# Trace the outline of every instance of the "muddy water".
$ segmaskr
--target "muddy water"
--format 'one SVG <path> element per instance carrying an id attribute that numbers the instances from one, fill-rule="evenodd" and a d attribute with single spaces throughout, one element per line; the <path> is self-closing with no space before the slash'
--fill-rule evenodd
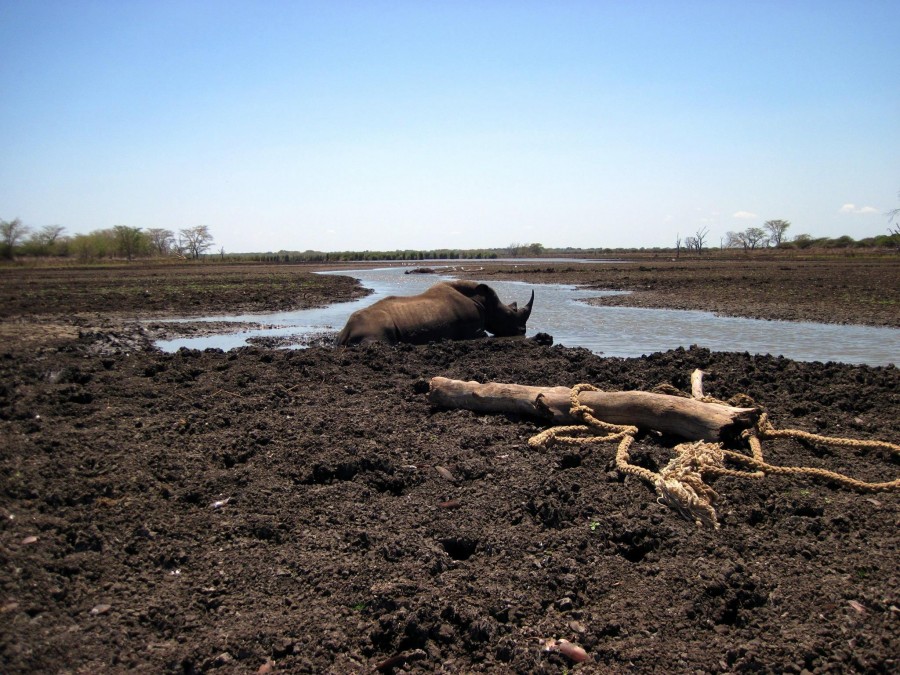
<path id="1" fill-rule="evenodd" d="M 582 347 L 606 356 L 633 357 L 683 346 L 698 345 L 716 351 L 731 351 L 778 355 L 801 361 L 834 361 L 858 364 L 883 365 L 900 363 L 900 329 L 759 320 L 716 316 L 708 312 L 615 307 L 596 307 L 584 303 L 583 299 L 605 295 L 595 290 L 587 291 L 564 285 L 531 285 L 523 282 L 490 281 L 504 302 L 526 302 L 533 287 L 535 291 L 534 309 L 528 325 L 528 334 L 549 333 L 557 344 Z M 388 295 L 410 295 L 419 293 L 445 277 L 431 274 L 405 274 L 403 267 L 370 270 L 340 271 L 360 279 L 363 285 L 375 291 L 370 296 L 351 303 L 340 303 L 326 308 L 262 315 L 216 316 L 207 319 L 263 324 L 276 327 L 201 337 L 161 341 L 156 344 L 165 351 L 175 351 L 182 347 L 197 349 L 216 347 L 227 350 L 247 344 L 248 339 L 314 335 L 339 331 L 351 313 Z"/>

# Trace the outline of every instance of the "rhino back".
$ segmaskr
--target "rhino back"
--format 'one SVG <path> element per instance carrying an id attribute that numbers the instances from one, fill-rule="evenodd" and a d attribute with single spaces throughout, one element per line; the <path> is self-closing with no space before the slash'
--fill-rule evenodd
<path id="1" fill-rule="evenodd" d="M 352 314 L 338 338 L 338 345 L 350 345 L 377 341 L 391 343 L 401 342 L 422 343 L 443 339 L 466 339 L 484 335 L 485 311 L 477 297 L 468 297 L 473 289 L 469 287 L 469 282 L 462 282 L 462 288 L 455 282 L 437 284 L 420 295 L 400 297 L 390 296 Z"/>
<path id="2" fill-rule="evenodd" d="M 398 332 L 400 341 L 417 342 L 425 342 L 442 339 L 464 339 L 477 336 L 484 327 L 484 320 L 478 306 L 468 298 L 450 289 L 434 288 L 419 296 L 393 299 L 389 306 L 389 313 Z"/>

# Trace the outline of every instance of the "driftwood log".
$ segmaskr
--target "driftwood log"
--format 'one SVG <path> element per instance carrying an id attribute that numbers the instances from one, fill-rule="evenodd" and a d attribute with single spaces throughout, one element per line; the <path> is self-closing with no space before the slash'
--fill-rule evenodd
<path id="1" fill-rule="evenodd" d="M 619 391 L 615 392 L 585 391 L 580 394 L 580 403 L 590 408 L 597 419 L 617 425 L 632 425 L 642 429 L 650 429 L 691 440 L 718 441 L 752 425 L 759 415 L 755 408 L 738 408 L 679 396 L 638 391 Z M 554 424 L 572 424 L 581 422 L 570 415 L 570 387 L 543 387 L 512 384 L 467 382 L 435 376 L 430 383 L 429 402 L 438 407 L 467 409 L 479 412 L 510 413 L 539 417 Z"/>

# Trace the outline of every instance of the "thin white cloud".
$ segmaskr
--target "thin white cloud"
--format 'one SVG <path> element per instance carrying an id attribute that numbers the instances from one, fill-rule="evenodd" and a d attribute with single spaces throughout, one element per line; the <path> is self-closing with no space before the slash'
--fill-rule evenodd
<path id="1" fill-rule="evenodd" d="M 732 218 L 744 220 L 750 220 L 758 218 L 758 215 L 752 212 L 741 210 L 743 211 L 738 211 L 732 214 Z"/>
<path id="2" fill-rule="evenodd" d="M 857 207 L 854 203 L 846 203 L 839 209 L 839 213 L 844 214 L 861 214 L 866 215 L 879 213 L 879 210 L 870 206 Z"/>

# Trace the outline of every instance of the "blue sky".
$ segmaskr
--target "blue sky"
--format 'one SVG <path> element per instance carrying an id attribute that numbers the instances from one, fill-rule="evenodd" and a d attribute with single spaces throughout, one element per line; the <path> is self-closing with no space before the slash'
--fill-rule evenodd
<path id="1" fill-rule="evenodd" d="M 900 4 L 896 0 L 829 2 L 550 1 L 354 2 L 0 0 L 0 91 L 0 219 L 20 218 L 32 228 L 59 223 L 71 234 L 120 225 L 173 229 L 205 224 L 225 251 L 472 248 L 539 242 L 546 246 L 663 247 L 707 227 L 709 243 L 773 218 L 792 222 L 788 235 L 867 237 L 888 232 L 885 211 L 900 207 Z"/>

